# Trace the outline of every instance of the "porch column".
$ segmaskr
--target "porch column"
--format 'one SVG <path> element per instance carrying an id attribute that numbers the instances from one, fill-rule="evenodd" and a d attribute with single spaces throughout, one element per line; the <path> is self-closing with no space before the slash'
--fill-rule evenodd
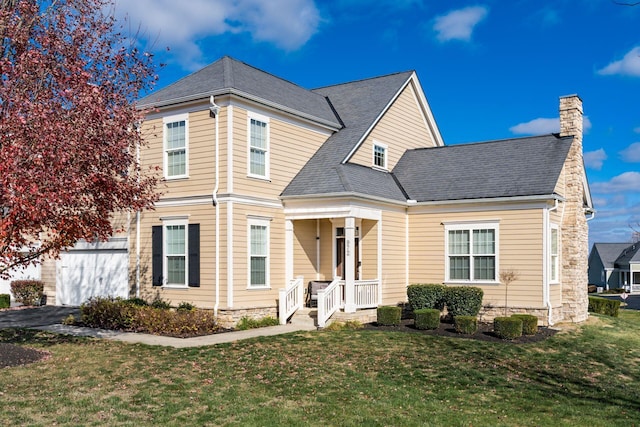
<path id="1" fill-rule="evenodd" d="M 294 257 L 293 253 L 294 239 L 294 229 L 292 220 L 285 220 L 285 286 L 288 286 L 290 282 L 294 279 Z"/>
<path id="2" fill-rule="evenodd" d="M 345 313 L 352 313 L 356 311 L 355 300 L 355 221 L 355 217 L 345 217 L 345 258 L 344 262 L 345 282 L 345 305 L 344 309 Z"/>

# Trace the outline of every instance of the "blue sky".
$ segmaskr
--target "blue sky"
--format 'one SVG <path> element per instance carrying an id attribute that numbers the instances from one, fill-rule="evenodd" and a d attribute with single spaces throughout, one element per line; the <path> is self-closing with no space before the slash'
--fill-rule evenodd
<path id="1" fill-rule="evenodd" d="M 554 132 L 558 132 L 558 97 L 576 93 L 582 98 L 586 117 L 584 147 L 587 172 L 597 213 L 590 223 L 590 246 L 595 242 L 630 242 L 633 228 L 640 229 L 640 6 L 622 6 L 611 0 L 497 0 L 477 1 L 379 0 L 173 0 L 119 0 L 115 11 L 120 18 L 127 16 L 133 29 L 140 27 L 139 43 L 156 54 L 158 61 L 167 64 L 159 72 L 161 88 L 226 54 L 307 88 L 313 88 L 407 70 L 416 70 L 444 140 L 447 145 Z"/>

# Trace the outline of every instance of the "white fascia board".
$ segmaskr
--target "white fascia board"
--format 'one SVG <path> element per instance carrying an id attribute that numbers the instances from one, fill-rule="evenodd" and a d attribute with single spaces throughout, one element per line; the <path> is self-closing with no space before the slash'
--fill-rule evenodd
<path id="1" fill-rule="evenodd" d="M 533 196 L 509 197 L 482 199 L 458 200 L 454 200 L 430 202 L 419 202 L 410 206 L 408 210 L 409 214 L 431 213 L 444 212 L 465 212 L 495 210 L 543 209 L 548 207 L 548 203 L 555 200 L 564 201 L 564 199 L 556 195 L 550 195 L 546 196 Z"/>

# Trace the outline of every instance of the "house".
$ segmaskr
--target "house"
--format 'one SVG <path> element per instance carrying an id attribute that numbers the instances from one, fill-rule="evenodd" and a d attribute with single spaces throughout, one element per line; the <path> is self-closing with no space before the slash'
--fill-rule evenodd
<path id="1" fill-rule="evenodd" d="M 606 289 L 623 288 L 628 291 L 636 292 L 640 290 L 640 242 L 634 243 L 595 243 L 590 251 L 588 262 L 588 283 Z"/>
<path id="2" fill-rule="evenodd" d="M 351 314 L 361 309 L 405 302 L 408 283 L 444 283 L 451 286 L 480 286 L 484 291 L 484 320 L 505 313 L 505 284 L 500 282 L 500 271 L 515 270 L 519 278 L 508 286 L 508 311 L 534 313 L 543 324 L 587 319 L 587 220 L 593 207 L 582 159 L 582 101 L 575 95 L 560 98 L 561 133 L 446 147 L 415 71 L 409 71 L 309 90 L 227 56 L 139 101 L 139 108 L 149 111 L 141 130 L 148 144 L 140 150 L 142 165 L 158 165 L 164 178 L 163 194 L 154 210 L 133 215 L 128 232 L 131 294 L 161 298 L 175 304 L 185 301 L 215 311 L 224 323 L 233 324 L 243 316 L 279 316 L 283 322 L 302 305 L 304 289 L 311 280 L 331 283 L 318 296 L 320 326 L 338 309 Z"/>

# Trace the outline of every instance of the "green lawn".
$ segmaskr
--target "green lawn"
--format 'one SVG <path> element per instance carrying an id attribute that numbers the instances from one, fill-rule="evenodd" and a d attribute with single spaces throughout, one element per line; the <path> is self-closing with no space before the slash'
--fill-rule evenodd
<path id="1" fill-rule="evenodd" d="M 52 358 L 32 365 L 0 369 L 0 425 L 230 425 L 407 426 L 416 425 L 477 426 L 625 426 L 640 425 L 640 313 L 623 311 L 618 319 L 593 315 L 588 324 L 535 344 L 492 343 L 395 332 L 357 331 L 305 332 L 203 348 L 178 349 L 126 344 L 112 341 L 63 337 L 42 332 L 0 330 L 0 342 L 10 342 L 50 351 Z"/>

